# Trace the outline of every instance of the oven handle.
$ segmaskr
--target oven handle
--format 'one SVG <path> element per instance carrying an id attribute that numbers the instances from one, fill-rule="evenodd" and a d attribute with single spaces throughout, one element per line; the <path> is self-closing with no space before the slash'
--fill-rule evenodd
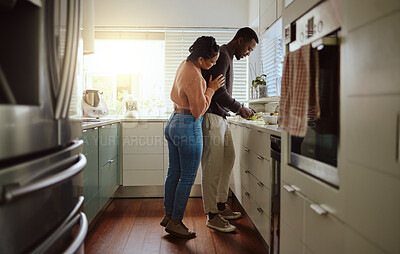
<path id="1" fill-rule="evenodd" d="M 56 243 L 66 234 L 71 231 L 72 228 L 79 223 L 80 225 L 79 231 L 77 235 L 74 240 L 63 253 L 76 253 L 76 252 L 82 244 L 86 236 L 88 228 L 88 222 L 86 217 L 84 213 L 80 212 L 80 213 L 75 215 L 71 220 L 67 221 L 65 225 L 59 227 L 53 235 L 43 244 L 30 253 L 35 254 L 44 253 Z"/>
<path id="2" fill-rule="evenodd" d="M 79 231 L 75 239 L 71 244 L 64 252 L 65 254 L 72 253 L 76 253 L 76 252 L 83 243 L 85 239 L 87 233 L 88 227 L 88 222 L 86 217 L 84 213 L 81 212 L 81 213 L 74 218 L 66 227 L 67 229 L 71 224 L 71 228 L 79 221 L 80 227 Z"/>
<path id="3" fill-rule="evenodd" d="M 63 182 L 79 173 L 83 170 L 87 163 L 86 157 L 81 153 L 76 156 L 70 157 L 59 163 L 59 167 L 54 167 L 59 169 L 62 165 L 66 165 L 70 163 L 78 158 L 78 160 L 75 164 L 63 171 L 52 176 L 44 178 L 44 179 L 22 187 L 14 185 L 11 185 L 4 188 L 3 196 L 0 200 L 0 203 L 7 203 L 11 202 L 16 199 L 22 197 L 26 195 L 57 184 Z"/>

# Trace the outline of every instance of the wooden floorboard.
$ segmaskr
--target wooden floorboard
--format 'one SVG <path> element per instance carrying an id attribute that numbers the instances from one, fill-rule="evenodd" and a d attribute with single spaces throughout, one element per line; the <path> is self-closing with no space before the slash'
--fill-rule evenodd
<path id="1" fill-rule="evenodd" d="M 92 227 L 85 241 L 85 252 L 89 254 L 103 253 L 112 254 L 131 253 L 150 254 L 155 253 L 169 254 L 173 253 L 184 254 L 245 254 L 268 253 L 265 243 L 253 226 L 249 219 L 245 216 L 237 220 L 230 221 L 237 227 L 236 232 L 230 233 L 224 233 L 216 231 L 206 227 L 206 217 L 204 213 L 201 198 L 190 198 L 187 207 L 183 221 L 188 228 L 196 232 L 197 237 L 189 240 L 176 238 L 165 232 L 164 228 L 159 225 L 163 215 L 163 199 L 159 198 L 152 199 L 114 199 L 101 216 Z M 230 199 L 229 202 L 230 206 L 243 212 L 238 204 Z"/>

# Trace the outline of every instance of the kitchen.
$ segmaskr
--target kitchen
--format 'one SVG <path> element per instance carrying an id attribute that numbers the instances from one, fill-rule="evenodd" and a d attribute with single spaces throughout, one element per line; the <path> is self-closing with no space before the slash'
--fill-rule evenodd
<path id="1" fill-rule="evenodd" d="M 220 253 L 225 250 L 215 245 L 221 244 L 234 253 L 400 253 L 400 76 L 400 45 L 396 25 L 400 23 L 400 2 L 396 0 L 263 0 L 181 1 L 66 0 L 52 1 L 28 0 L 1 0 L 0 5 L 0 27 L 4 36 L 0 43 L 0 253 L 83 253 L 170 253 Z M 249 26 L 257 32 L 260 42 L 250 56 L 234 63 L 235 79 L 233 97 L 260 112 L 272 113 L 272 122 L 266 125 L 261 119 L 245 120 L 236 115 L 229 118 L 236 155 L 230 183 L 230 205 L 242 211 L 243 217 L 236 222 L 237 234 L 221 234 L 206 227 L 201 201 L 201 172 L 200 168 L 190 195 L 188 213 L 202 222 L 193 224 L 200 233 L 194 240 L 173 242 L 158 224 L 162 217 L 163 187 L 168 168 L 168 151 L 163 130 L 173 108 L 169 95 L 177 66 L 188 54 L 187 48 L 201 35 L 213 35 L 220 45 L 229 42 L 239 28 Z M 321 67 L 319 81 L 327 86 L 320 90 L 320 113 L 335 112 L 327 121 L 334 130 L 309 128 L 299 150 L 295 150 L 296 141 L 282 125 L 284 108 L 284 58 L 307 44 L 318 50 Z M 134 215 L 130 221 L 115 207 L 119 201 L 126 209 L 132 201 L 132 213 L 146 204 L 160 209 L 160 215 L 149 208 Z M 132 226 L 131 237 L 125 236 L 109 223 L 118 219 Z M 149 248 L 150 244 L 130 242 L 135 238 L 142 239 L 142 229 L 155 233 L 148 239 L 159 247 Z M 332 80 L 341 85 L 334 91 L 329 85 Z M 256 87 L 251 84 L 258 78 L 265 82 Z M 208 240 L 212 241 L 210 249 L 201 248 Z M 331 110 L 325 102 L 331 100 L 336 102 Z M 113 250 L 113 240 L 121 245 Z M 313 151 L 314 147 L 323 146 L 323 150 Z M 253 242 L 245 242 L 245 233 Z M 321 95 L 328 90 L 328 97 Z M 155 227 L 143 227 L 149 223 Z"/>

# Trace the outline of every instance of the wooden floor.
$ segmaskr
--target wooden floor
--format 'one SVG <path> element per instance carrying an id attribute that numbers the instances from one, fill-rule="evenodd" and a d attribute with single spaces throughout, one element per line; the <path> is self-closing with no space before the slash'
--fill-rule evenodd
<path id="1" fill-rule="evenodd" d="M 91 229 L 85 241 L 85 250 L 87 254 L 96 253 L 104 253 L 108 254 L 119 253 L 141 253 L 145 254 L 160 253 L 176 253 L 223 254 L 268 253 L 266 245 L 252 225 L 248 218 L 244 216 L 237 220 L 231 221 L 237 228 L 236 232 L 232 233 L 222 233 L 206 227 L 206 217 L 203 211 L 202 202 L 201 198 L 190 198 L 187 207 L 183 221 L 188 228 L 196 232 L 197 237 L 189 240 L 175 238 L 164 231 L 164 228 L 159 225 L 163 215 L 163 199 L 114 199 L 96 223 Z M 234 210 L 241 210 L 237 202 L 227 201 Z"/>

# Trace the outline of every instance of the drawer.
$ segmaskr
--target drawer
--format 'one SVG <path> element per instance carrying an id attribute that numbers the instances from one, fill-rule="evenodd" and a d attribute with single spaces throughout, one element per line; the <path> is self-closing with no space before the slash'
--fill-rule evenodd
<path id="1" fill-rule="evenodd" d="M 129 170 L 142 170 L 146 169 L 155 170 L 163 170 L 164 166 L 164 155 L 162 154 L 146 154 L 140 155 L 130 154 L 128 155 L 124 155 L 123 158 L 123 169 L 124 171 Z"/>
<path id="2" fill-rule="evenodd" d="M 242 206 L 244 210 L 245 210 L 247 214 L 250 217 L 251 221 L 253 217 L 254 219 L 255 212 L 256 206 L 255 208 L 254 201 L 253 202 L 251 196 L 247 191 L 247 190 L 242 187 Z"/>
<path id="3" fill-rule="evenodd" d="M 253 151 L 257 154 L 265 158 L 269 159 L 270 157 L 270 136 L 268 133 L 258 130 L 247 127 L 246 126 L 243 130 L 243 146 Z"/>
<path id="4" fill-rule="evenodd" d="M 303 223 L 304 199 L 293 191 L 289 192 L 286 188 L 291 187 L 287 183 L 283 182 L 281 184 L 281 210 L 280 208 L 281 214 L 281 224 L 285 224 L 286 226 L 290 227 L 290 229 L 296 237 L 297 239 L 301 240 L 303 235 Z"/>
<path id="5" fill-rule="evenodd" d="M 250 149 L 242 146 L 240 148 L 240 165 L 248 170 L 250 161 L 251 160 L 250 155 Z"/>
<path id="6" fill-rule="evenodd" d="M 259 155 L 258 155 L 251 150 L 250 149 L 249 156 L 249 160 L 248 164 L 249 164 L 248 168 L 255 177 L 260 181 L 269 189 L 271 188 L 272 170 L 271 172 L 270 165 L 270 161 Z"/>
<path id="7" fill-rule="evenodd" d="M 123 171 L 123 186 L 153 186 L 162 185 L 164 184 L 163 177 L 163 170 L 137 170 L 133 171 Z"/>
<path id="8" fill-rule="evenodd" d="M 91 152 L 94 151 L 98 151 L 98 127 L 90 129 L 85 130 L 84 129 L 82 133 L 83 149 L 83 153 L 86 155 Z"/>
<path id="9" fill-rule="evenodd" d="M 113 193 L 118 186 L 119 181 L 118 176 L 118 157 L 114 157 L 110 162 L 105 165 L 101 167 L 99 167 L 99 190 L 105 189 L 105 190 L 104 194 L 109 197 L 113 196 Z"/>
<path id="10" fill-rule="evenodd" d="M 271 193 L 270 189 L 266 188 L 266 187 L 262 182 L 258 181 L 256 181 L 255 188 L 255 194 L 254 198 L 256 202 L 264 212 L 270 216 L 271 212 Z"/>
<path id="11" fill-rule="evenodd" d="M 94 195 L 90 200 L 86 200 L 85 198 L 84 211 L 87 217 L 89 223 L 90 223 L 100 210 L 99 199 L 98 195 Z"/>
<path id="12" fill-rule="evenodd" d="M 137 122 L 139 123 L 123 123 L 123 136 L 122 140 L 123 152 L 125 154 L 146 154 L 163 153 L 164 149 L 165 141 L 166 143 L 163 133 L 163 123 Z"/>
<path id="13" fill-rule="evenodd" d="M 99 182 L 98 163 L 98 154 L 96 151 L 92 151 L 86 155 L 87 160 L 87 164 L 83 172 L 83 195 L 85 199 L 85 202 L 93 197 L 98 191 Z"/>
<path id="14" fill-rule="evenodd" d="M 109 125 L 103 126 L 99 128 L 99 141 L 98 139 L 99 147 L 99 166 L 107 165 L 105 164 L 111 159 L 118 155 L 118 151 L 119 143 L 117 124 L 113 124 Z"/>
<path id="15" fill-rule="evenodd" d="M 286 223 L 281 222 L 280 227 L 280 246 L 279 248 L 280 254 L 303 254 L 303 249 L 304 247 L 302 242 L 291 229 Z"/>
<path id="16" fill-rule="evenodd" d="M 310 249 L 314 253 L 318 253 L 331 254 L 344 253 L 344 244 L 345 228 L 343 224 L 333 216 L 329 213 L 323 214 L 319 214 L 311 208 L 312 203 L 308 200 L 305 200 L 305 207 L 304 242 L 305 246 Z"/>
<path id="17" fill-rule="evenodd" d="M 271 218 L 268 210 L 265 210 L 259 206 L 256 202 L 252 200 L 255 207 L 254 211 L 253 222 L 259 232 L 269 247 L 270 246 L 271 246 Z"/>
<path id="18" fill-rule="evenodd" d="M 242 167 L 241 170 L 241 184 L 244 189 L 253 197 L 255 196 L 255 185 L 256 181 L 253 175 L 246 169 Z"/>

